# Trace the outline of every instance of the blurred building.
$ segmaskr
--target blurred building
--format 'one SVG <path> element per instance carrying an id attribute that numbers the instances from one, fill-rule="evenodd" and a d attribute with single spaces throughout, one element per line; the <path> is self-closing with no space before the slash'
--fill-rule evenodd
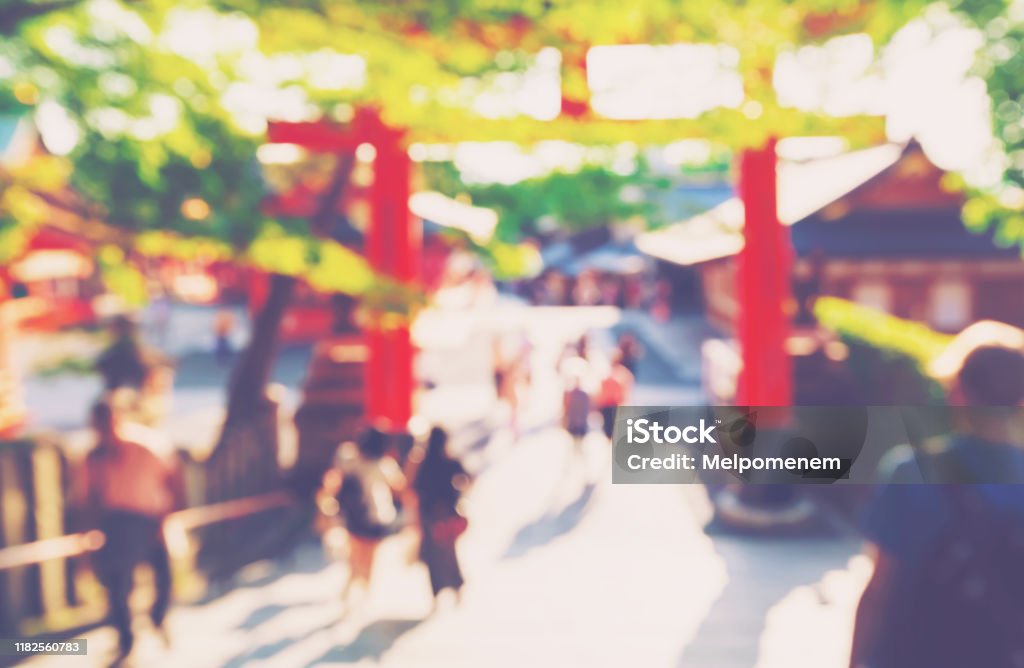
<path id="1" fill-rule="evenodd" d="M 45 218 L 31 229 L 22 249 L 1 271 L 7 295 L 11 300 L 9 317 L 21 327 L 51 330 L 69 326 L 91 324 L 96 320 L 95 299 L 105 293 L 94 258 L 100 246 L 117 242 L 116 232 L 90 215 L 90 207 L 68 187 L 53 192 L 37 193 L 48 204 Z M 25 117 L 0 116 L 0 166 L 15 166 L 46 152 L 34 127 Z"/>
<path id="2" fill-rule="evenodd" d="M 66 228 L 51 220 L 34 231 L 23 254 L 8 266 L 11 296 L 15 298 L 19 323 L 23 328 L 55 330 L 65 327 L 94 324 L 98 318 L 94 300 L 105 292 L 93 258 L 98 244 L 77 230 Z"/>
<path id="3" fill-rule="evenodd" d="M 0 267 L 0 435 L 17 430 L 22 424 L 25 412 L 20 385 L 11 356 L 11 344 L 19 329 L 30 327 L 53 329 L 64 326 L 88 324 L 94 321 L 93 298 L 102 291 L 96 266 L 93 261 L 99 237 L 107 234 L 103 225 L 89 222 L 76 212 L 77 204 L 68 188 L 58 192 L 37 193 L 49 204 L 44 221 L 31 228 L 12 253 L 7 249 L 7 262 Z M 0 171 L 22 167 L 45 152 L 36 129 L 28 118 L 21 116 L 0 116 Z"/>
<path id="4" fill-rule="evenodd" d="M 799 304 L 797 319 L 810 320 L 809 305 L 817 295 L 838 296 L 951 333 L 979 319 L 992 319 L 1024 326 L 1024 292 L 1019 290 L 1024 274 L 1019 248 L 999 246 L 991 233 L 972 233 L 961 220 L 962 194 L 944 187 L 945 173 L 929 160 L 918 143 L 912 142 L 904 146 L 888 145 L 803 162 L 779 164 L 779 213 L 780 222 L 790 226 L 794 253 L 793 292 Z M 700 279 L 709 320 L 729 333 L 737 312 L 734 257 L 742 247 L 743 206 L 734 197 L 700 215 L 638 238 L 638 247 L 670 267 L 668 272 Z"/>

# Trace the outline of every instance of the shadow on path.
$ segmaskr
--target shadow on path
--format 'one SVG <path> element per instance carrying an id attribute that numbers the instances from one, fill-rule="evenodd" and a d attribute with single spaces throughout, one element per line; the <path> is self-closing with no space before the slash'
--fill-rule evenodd
<path id="1" fill-rule="evenodd" d="M 225 662 L 220 668 L 243 668 L 254 661 L 265 661 L 315 635 L 332 627 L 334 623 L 333 621 L 327 624 L 311 625 L 311 627 L 297 634 L 282 638 L 273 642 L 249 648 Z"/>
<path id="2" fill-rule="evenodd" d="M 557 512 L 549 512 L 523 527 L 517 532 L 502 558 L 507 559 L 522 557 L 531 550 L 545 545 L 573 530 L 583 518 L 593 497 L 597 483 L 588 483 L 577 498 Z"/>
<path id="3" fill-rule="evenodd" d="M 716 553 L 725 561 L 729 582 L 701 623 L 691 643 L 685 647 L 677 666 L 684 668 L 708 666 L 725 667 L 756 666 L 760 651 L 760 642 L 768 613 L 795 588 L 819 582 L 828 571 L 847 568 L 849 560 L 859 549 L 858 542 L 834 535 L 796 537 L 743 536 L 709 529 Z M 821 605 L 827 605 L 828 601 L 821 599 Z"/>
<path id="4" fill-rule="evenodd" d="M 393 646 L 399 638 L 423 623 L 424 619 L 379 619 L 364 627 L 354 639 L 348 645 L 332 649 L 308 664 L 309 668 L 326 664 L 341 663 L 357 663 L 368 659 L 374 662 L 379 662 L 385 652 Z"/>
<path id="5" fill-rule="evenodd" d="M 319 540 L 309 537 L 298 542 L 290 552 L 274 556 L 255 562 L 249 566 L 261 566 L 264 571 L 255 577 L 244 577 L 239 572 L 227 577 L 209 579 L 204 593 L 196 599 L 178 603 L 176 607 L 183 608 L 200 608 L 233 592 L 248 589 L 259 589 L 270 585 L 285 577 L 295 575 L 312 575 L 320 573 L 331 567 L 331 563 L 325 556 Z M 302 526 L 292 526 L 297 532 Z"/>

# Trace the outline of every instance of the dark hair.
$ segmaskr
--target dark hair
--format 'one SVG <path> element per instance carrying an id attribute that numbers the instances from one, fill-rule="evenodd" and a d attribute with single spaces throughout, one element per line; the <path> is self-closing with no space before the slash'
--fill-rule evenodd
<path id="1" fill-rule="evenodd" d="M 375 427 L 370 427 L 366 429 L 358 443 L 360 455 L 368 459 L 374 460 L 382 458 L 387 453 L 387 439 L 385 434 L 379 429 Z"/>
<path id="2" fill-rule="evenodd" d="M 1018 406 L 1024 399 L 1024 356 L 1019 351 L 1001 346 L 990 345 L 976 348 L 964 360 L 957 377 L 960 388 L 968 404 L 982 406 Z"/>
<path id="3" fill-rule="evenodd" d="M 90 412 L 90 416 L 92 424 L 109 424 L 113 419 L 115 414 L 115 410 L 112 403 L 109 399 L 104 398 L 97 401 L 93 404 Z"/>
<path id="4" fill-rule="evenodd" d="M 115 430 L 115 421 L 119 411 L 109 397 L 104 397 L 94 403 L 90 411 L 90 425 L 95 431 L 98 437 L 95 452 L 100 455 L 110 452 L 112 445 L 109 438 Z"/>
<path id="5" fill-rule="evenodd" d="M 447 457 L 446 448 L 449 437 L 447 432 L 441 427 L 435 426 L 431 430 L 427 440 L 427 445 L 426 452 L 424 456 L 425 461 L 430 460 L 439 460 Z"/>
<path id="6" fill-rule="evenodd" d="M 137 327 L 135 321 L 129 316 L 121 314 L 115 317 L 111 322 L 110 327 L 115 336 L 123 337 L 126 336 L 133 336 L 136 332 Z"/>

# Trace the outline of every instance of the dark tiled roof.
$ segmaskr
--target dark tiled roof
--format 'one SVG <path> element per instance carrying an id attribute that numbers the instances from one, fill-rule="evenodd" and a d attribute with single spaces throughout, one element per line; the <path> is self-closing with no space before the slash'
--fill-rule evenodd
<path id="1" fill-rule="evenodd" d="M 978 234 L 967 229 L 962 222 L 958 209 L 943 208 L 931 210 L 854 211 L 838 220 L 828 221 L 814 215 L 791 226 L 792 244 L 797 255 L 806 255 L 818 250 L 833 258 L 881 258 L 908 257 L 921 258 L 964 257 L 1003 259 L 1019 258 L 1021 253 L 1018 247 L 1003 248 L 997 245 L 991 232 Z"/>

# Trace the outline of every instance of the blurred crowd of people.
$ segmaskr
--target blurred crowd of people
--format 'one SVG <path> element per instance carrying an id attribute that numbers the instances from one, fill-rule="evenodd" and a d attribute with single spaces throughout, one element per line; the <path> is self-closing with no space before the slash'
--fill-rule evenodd
<path id="1" fill-rule="evenodd" d="M 436 425 L 423 440 L 403 448 L 398 440 L 378 428 L 367 429 L 358 440 L 341 444 L 317 496 L 322 515 L 329 517 L 344 534 L 345 556 L 350 571 L 342 596 L 349 608 L 357 608 L 370 588 L 376 555 L 382 542 L 400 534 L 416 541 L 418 559 L 426 566 L 436 607 L 447 590 L 458 603 L 464 583 L 456 546 L 469 524 L 463 508 L 472 477 L 449 449 L 449 434 Z M 591 351 L 586 334 L 570 345 L 556 361 L 558 376 L 564 385 L 562 426 L 571 438 L 575 455 L 582 458 L 582 441 L 600 421 L 605 436 L 611 440 L 616 408 L 629 400 L 634 381 L 634 371 L 643 351 L 633 335 L 624 333 L 607 356 Z M 522 437 L 522 408 L 533 383 L 534 348 L 524 335 L 511 346 L 496 338 L 493 347 L 494 394 L 508 408 L 508 428 L 515 441 Z"/>
<path id="2" fill-rule="evenodd" d="M 574 277 L 551 268 L 523 287 L 524 296 L 534 305 L 543 306 L 613 306 L 626 309 L 647 310 L 659 321 L 669 320 L 672 312 L 672 287 L 670 282 L 664 279 L 653 280 L 644 274 L 621 275 L 601 272 L 591 269 L 584 270 Z"/>
<path id="3" fill-rule="evenodd" d="M 564 387 L 562 407 L 562 426 L 572 439 L 574 451 L 578 459 L 585 462 L 583 444 L 597 420 L 606 439 L 611 443 L 614 435 L 614 424 L 617 407 L 628 405 L 635 381 L 635 371 L 642 349 L 632 334 L 624 333 L 619 338 L 614 348 L 605 355 L 593 351 L 585 334 L 572 344 L 567 345 L 560 358 L 558 371 Z"/>
<path id="4" fill-rule="evenodd" d="M 1017 417 L 1024 398 L 1024 354 L 1000 345 L 980 345 L 965 355 L 949 390 L 949 405 L 988 409 L 969 413 L 939 453 L 897 448 L 884 462 L 884 480 L 871 494 L 864 511 L 863 530 L 875 568 L 857 610 L 851 666 L 862 668 L 917 666 L 1024 666 L 1024 576 L 1019 566 L 1024 556 L 1024 456 Z M 102 530 L 106 542 L 95 555 L 95 572 L 108 594 L 111 624 L 117 629 L 121 656 L 129 656 L 135 643 L 130 602 L 135 567 L 144 563 L 152 570 L 155 593 L 149 616 L 153 628 L 169 642 L 164 623 L 171 600 L 171 562 L 163 528 L 168 516 L 185 505 L 182 471 L 171 446 L 159 432 L 143 425 L 152 413 L 146 398 L 167 389 L 158 371 L 168 363 L 140 342 L 133 321 L 121 317 L 111 324 L 111 342 L 95 362 L 105 390 L 90 413 L 95 442 L 74 485 L 83 527 Z M 448 592 L 457 604 L 465 583 L 457 546 L 469 525 L 465 507 L 472 476 L 449 448 L 449 433 L 439 426 L 404 442 L 377 428 L 368 428 L 356 441 L 341 443 L 317 495 L 317 506 L 344 533 L 349 576 L 342 595 L 348 610 L 358 609 L 370 590 L 377 553 L 383 542 L 401 534 L 416 543 L 416 557 L 425 568 L 436 609 Z M 633 334 L 625 332 L 606 350 L 596 350 L 587 334 L 567 345 L 554 363 L 562 391 L 561 422 L 579 469 L 586 471 L 585 440 L 598 430 L 611 442 L 617 408 L 629 404 L 645 350 Z M 517 442 L 523 434 L 523 408 L 532 392 L 538 357 L 528 336 L 512 342 L 496 340 L 493 349 L 494 394 L 508 408 L 508 429 Z M 216 357 L 226 360 L 232 354 L 227 340 L 234 321 L 218 317 Z"/>

